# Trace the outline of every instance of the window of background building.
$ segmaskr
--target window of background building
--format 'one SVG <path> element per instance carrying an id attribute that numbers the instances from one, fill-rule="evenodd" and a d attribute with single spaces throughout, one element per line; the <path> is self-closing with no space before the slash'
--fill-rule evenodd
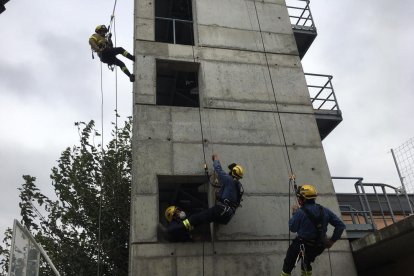
<path id="1" fill-rule="evenodd" d="M 194 45 L 194 35 L 193 26 L 192 7 L 191 0 L 155 0 L 155 41 L 168 43 L 190 45 Z"/>
<path id="2" fill-rule="evenodd" d="M 157 60 L 156 65 L 156 104 L 159 105 L 177 106 L 192 107 L 200 107 L 199 98 L 198 77 L 199 63 L 175 61 Z"/>

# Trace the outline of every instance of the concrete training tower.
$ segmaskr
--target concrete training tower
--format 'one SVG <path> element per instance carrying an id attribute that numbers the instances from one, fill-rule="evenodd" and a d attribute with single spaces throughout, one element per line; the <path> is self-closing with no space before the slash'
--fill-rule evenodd
<path id="1" fill-rule="evenodd" d="M 209 276 L 232 275 L 279 275 L 290 239 L 295 236 L 288 231 L 290 208 L 295 199 L 289 188 L 289 175 L 292 169 L 299 185 L 306 183 L 314 184 L 319 192 L 318 202 L 340 214 L 303 70 L 298 49 L 286 5 L 284 0 L 135 0 L 135 29 L 136 81 L 134 85 L 133 179 L 132 188 L 130 252 L 130 275 L 155 276 L 162 275 Z M 179 205 L 189 212 L 196 212 L 213 205 L 213 191 L 205 174 L 204 162 L 212 174 L 212 152 L 219 154 L 223 168 L 233 161 L 245 167 L 245 176 L 242 180 L 245 191 L 241 207 L 228 225 L 205 227 L 193 233 L 196 241 L 192 243 L 167 243 L 157 233 L 157 223 L 164 223 L 164 209 L 171 204 Z M 335 276 L 356 275 L 348 240 L 344 236 L 330 251 L 330 259 L 327 250 L 313 265 L 314 275 L 330 275 L 330 261 Z M 297 267 L 291 275 L 299 275 L 301 270 Z"/>

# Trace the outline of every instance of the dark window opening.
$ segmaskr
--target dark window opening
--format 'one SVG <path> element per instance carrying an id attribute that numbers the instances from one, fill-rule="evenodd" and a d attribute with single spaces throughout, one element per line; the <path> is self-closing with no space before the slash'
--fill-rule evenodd
<path id="1" fill-rule="evenodd" d="M 192 107 L 199 107 L 198 71 L 199 63 L 157 60 L 156 65 L 157 74 L 156 77 L 156 104 L 159 105 L 177 106 Z"/>
<path id="2" fill-rule="evenodd" d="M 167 227 L 168 223 L 165 217 L 165 210 L 170 206 L 176 206 L 184 210 L 189 218 L 193 214 L 200 212 L 208 208 L 208 180 L 205 175 L 198 175 L 196 176 L 158 176 L 159 200 L 159 222 Z M 192 239 L 197 242 L 202 241 L 210 241 L 211 239 L 209 223 L 196 227 L 191 233 Z M 163 240 L 163 237 L 158 237 L 158 240 Z"/>
<path id="3" fill-rule="evenodd" d="M 155 0 L 155 41 L 168 43 L 190 45 L 194 45 L 194 37 L 193 26 L 192 9 L 191 0 Z"/>

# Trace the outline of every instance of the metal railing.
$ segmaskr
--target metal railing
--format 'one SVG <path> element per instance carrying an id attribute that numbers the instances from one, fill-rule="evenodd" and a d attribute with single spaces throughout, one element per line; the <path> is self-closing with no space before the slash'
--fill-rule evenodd
<path id="1" fill-rule="evenodd" d="M 376 201 L 373 202 L 379 206 L 381 216 L 385 226 L 388 226 L 387 217 L 391 219 L 393 223 L 397 222 L 395 211 L 401 212 L 403 217 L 406 217 L 410 215 L 410 212 L 406 212 L 402 204 L 401 197 L 406 200 L 410 209 L 412 209 L 410 199 L 409 201 L 408 195 L 404 193 L 399 189 L 390 185 L 381 183 L 362 183 L 362 181 L 355 183 L 355 188 L 358 195 L 362 194 L 365 201 L 365 205 L 372 214 L 371 204 L 367 197 L 367 193 L 365 190 L 366 187 L 372 188 Z M 389 193 L 387 193 L 387 189 L 392 192 L 396 196 L 399 208 L 396 210 L 393 208 L 389 199 Z M 385 202 L 381 200 L 378 196 L 384 196 Z M 377 188 L 379 188 L 382 193 L 379 195 Z M 385 203 L 385 208 L 383 205 Z"/>
<path id="2" fill-rule="evenodd" d="M 340 209 L 342 215 L 348 215 L 352 218 L 351 219 L 352 224 L 369 224 L 368 215 L 369 217 L 369 212 L 367 211 L 361 211 L 356 209 L 350 205 L 339 205 Z"/>
<path id="3" fill-rule="evenodd" d="M 172 33 L 173 31 L 172 37 L 172 41 L 162 41 L 165 42 L 170 42 L 174 44 L 187 44 L 191 45 L 194 44 L 193 39 L 194 41 L 194 37 L 192 29 L 193 23 L 193 21 L 189 20 L 178 19 L 172 18 L 159 17 L 155 17 L 156 22 L 160 22 L 164 21 L 168 23 L 172 23 Z M 191 42 L 187 43 L 183 43 L 179 41 L 177 43 L 177 24 L 181 24 L 179 23 L 183 24 L 183 26 L 186 24 L 188 24 L 191 29 L 190 32 L 191 32 L 190 35 L 189 33 Z M 168 27 L 165 29 L 168 29 L 167 34 L 168 34 L 169 29 Z"/>
<path id="4" fill-rule="evenodd" d="M 388 219 L 390 219 L 393 223 L 397 222 L 397 218 L 396 214 L 403 217 L 406 217 L 412 214 L 412 203 L 405 191 L 387 184 L 379 183 L 363 183 L 363 177 L 332 177 L 332 179 L 347 180 L 356 180 L 354 185 L 362 211 L 354 210 L 344 210 L 343 214 L 350 214 L 354 212 L 362 214 L 366 223 L 368 224 L 372 224 L 374 230 L 378 229 L 377 221 L 382 219 L 384 226 L 389 226 Z M 393 202 L 390 199 L 391 196 L 397 200 Z M 354 219 L 351 220 L 354 224 Z M 405 202 L 405 208 L 403 205 Z M 358 219 L 358 224 L 360 223 Z"/>
<path id="5" fill-rule="evenodd" d="M 313 19 L 312 14 L 309 7 L 309 0 L 286 0 L 289 15 L 292 26 L 293 29 L 304 30 L 316 31 L 316 27 L 315 27 Z"/>
<path id="6" fill-rule="evenodd" d="M 305 76 L 310 95 L 311 101 L 314 109 L 319 110 L 327 110 L 340 112 L 339 106 L 336 98 L 333 86 L 331 81 L 333 77 L 331 75 L 315 74 L 309 73 L 305 73 Z"/>

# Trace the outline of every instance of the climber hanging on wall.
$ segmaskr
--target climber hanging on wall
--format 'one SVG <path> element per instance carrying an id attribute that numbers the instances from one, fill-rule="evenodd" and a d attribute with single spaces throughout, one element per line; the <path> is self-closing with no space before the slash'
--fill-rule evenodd
<path id="1" fill-rule="evenodd" d="M 204 224 L 208 224 L 212 222 L 225 225 L 230 221 L 235 214 L 237 208 L 241 206 L 240 204 L 244 192 L 243 187 L 239 180 L 243 178 L 244 172 L 243 168 L 239 164 L 233 163 L 228 166 L 230 173 L 226 173 L 222 168 L 217 154 L 213 154 L 212 158 L 214 170 L 215 170 L 221 183 L 221 187 L 216 199 L 216 203 L 213 207 L 192 215 L 188 218 L 186 218 L 178 223 L 167 229 L 169 236 L 176 236 L 184 233 L 191 232 L 194 228 Z"/>
<path id="2" fill-rule="evenodd" d="M 121 47 L 114 47 L 111 38 L 112 34 L 108 32 L 108 28 L 104 25 L 100 25 L 96 27 L 95 32 L 89 39 L 89 43 L 93 51 L 97 53 L 101 61 L 109 65 L 115 65 L 121 68 L 121 69 L 129 78 L 131 82 L 135 82 L 135 78 L 134 74 L 131 74 L 123 62 L 116 57 L 119 54 L 121 54 L 132 61 L 135 61 L 135 56 L 131 54 Z"/>
<path id="3" fill-rule="evenodd" d="M 284 260 L 281 276 L 289 276 L 298 261 L 301 260 L 301 267 L 302 271 L 301 275 L 312 276 L 312 268 L 311 264 L 325 249 L 329 249 L 341 236 L 346 227 L 342 220 L 335 215 L 331 210 L 327 208 L 315 203 L 315 200 L 318 195 L 316 189 L 313 185 L 306 184 L 301 186 L 297 187 L 296 193 L 300 207 L 296 205 L 292 206 L 292 216 L 289 221 L 289 228 L 291 232 L 297 233 L 297 236 L 292 242 L 289 247 Z M 327 238 L 326 231 L 329 223 L 335 227 L 331 238 Z"/>

